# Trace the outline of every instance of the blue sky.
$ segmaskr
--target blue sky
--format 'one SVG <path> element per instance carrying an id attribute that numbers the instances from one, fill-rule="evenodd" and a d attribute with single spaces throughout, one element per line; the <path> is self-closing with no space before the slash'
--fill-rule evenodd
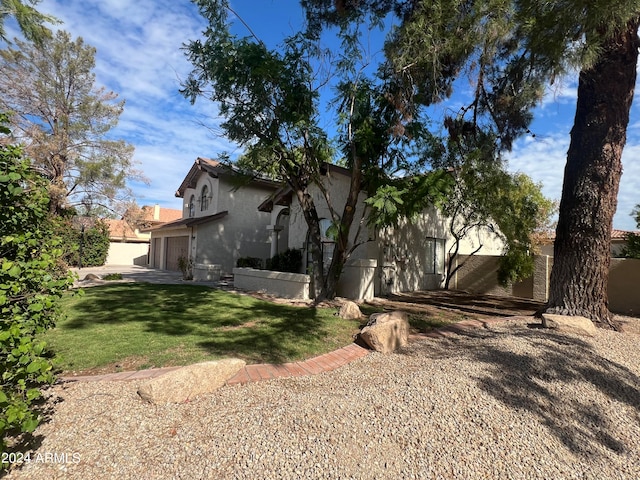
<path id="1" fill-rule="evenodd" d="M 65 23 L 60 26 L 75 37 L 79 36 L 97 49 L 95 70 L 98 85 L 107 87 L 126 100 L 125 110 L 113 135 L 135 145 L 134 159 L 151 183 L 131 185 L 139 205 L 156 203 L 169 208 L 181 208 L 182 200 L 173 196 L 196 156 L 215 157 L 222 152 L 241 153 L 238 149 L 219 136 L 217 110 L 211 102 L 201 99 L 193 106 L 179 93 L 180 81 L 186 77 L 191 68 L 181 49 L 182 44 L 198 37 L 206 24 L 190 0 L 42 0 L 37 9 L 54 15 Z M 509 169 L 529 174 L 536 182 L 543 182 L 543 193 L 551 199 L 560 199 L 563 173 L 575 108 L 576 84 L 570 80 L 549 90 L 544 102 L 537 110 L 532 129 L 536 136 L 520 139 L 509 156 Z M 233 0 L 232 5 L 260 38 L 271 45 L 283 36 L 292 33 L 300 20 L 302 13 L 297 0 Z M 633 206 L 640 203 L 640 101 L 636 93 L 636 101 L 632 109 L 627 142 L 623 157 L 624 173 L 621 181 L 617 216 L 614 220 L 614 228 L 630 230 L 636 227 L 630 215 Z"/>

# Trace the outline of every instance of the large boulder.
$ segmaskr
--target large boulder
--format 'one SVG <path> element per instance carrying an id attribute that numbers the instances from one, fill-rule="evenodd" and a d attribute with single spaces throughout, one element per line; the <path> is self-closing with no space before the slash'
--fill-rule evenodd
<path id="1" fill-rule="evenodd" d="M 544 313 L 542 316 L 542 321 L 543 327 L 557 330 L 561 332 L 571 333 L 586 336 L 596 336 L 597 328 L 590 319 L 580 316 L 571 316 L 551 314 Z"/>
<path id="2" fill-rule="evenodd" d="M 408 342 L 409 330 L 408 313 L 400 311 L 396 311 L 389 313 L 378 313 L 371 315 L 367 324 L 362 330 L 359 337 L 373 350 L 384 353 L 390 353 L 407 344 Z"/>
<path id="3" fill-rule="evenodd" d="M 222 360 L 205 362 L 187 366 L 152 379 L 141 385 L 137 392 L 142 399 L 155 404 L 160 403 L 181 403 L 203 394 L 210 393 L 222 386 L 242 368 L 247 364 L 241 359 L 224 359 Z"/>
<path id="4" fill-rule="evenodd" d="M 343 319 L 358 319 L 362 317 L 362 314 L 360 310 L 358 305 L 352 301 L 346 300 L 342 303 L 338 316 Z"/>

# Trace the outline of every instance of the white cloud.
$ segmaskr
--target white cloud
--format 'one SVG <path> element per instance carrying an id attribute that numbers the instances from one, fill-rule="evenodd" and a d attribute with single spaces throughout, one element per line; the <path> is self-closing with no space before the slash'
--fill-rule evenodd
<path id="1" fill-rule="evenodd" d="M 206 23 L 189 0 L 100 0 L 43 0 L 38 7 L 41 11 L 53 14 L 65 22 L 58 27 L 71 33 L 73 37 L 82 37 L 87 44 L 96 48 L 96 84 L 114 91 L 126 102 L 119 124 L 112 132 L 114 137 L 124 139 L 137 147 L 134 156 L 137 166 L 150 179 L 150 185 L 135 183 L 131 185 L 140 204 L 158 203 L 171 208 L 180 208 L 181 201 L 173 195 L 197 155 L 215 157 L 221 152 L 234 150 L 234 146 L 225 140 L 214 135 L 202 123 L 215 130 L 219 123 L 216 106 L 202 98 L 193 106 L 179 92 L 181 80 L 187 77 L 191 67 L 182 50 L 184 43 L 199 38 Z"/>

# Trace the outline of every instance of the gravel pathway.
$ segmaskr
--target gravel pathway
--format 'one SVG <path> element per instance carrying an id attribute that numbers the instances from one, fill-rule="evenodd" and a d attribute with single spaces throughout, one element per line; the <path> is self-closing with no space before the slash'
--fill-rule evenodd
<path id="1" fill-rule="evenodd" d="M 337 370 L 314 376 L 280 379 L 224 388 L 185 404 L 156 406 L 143 403 L 135 394 L 139 382 L 82 382 L 57 386 L 52 391 L 55 414 L 36 431 L 42 443 L 31 455 L 31 462 L 9 472 L 8 479 L 210 479 L 323 479 L 432 479 L 640 479 L 640 336 L 602 331 L 593 339 L 527 328 L 527 318 L 516 319 L 447 339 L 420 339 L 394 355 L 371 354 Z"/>

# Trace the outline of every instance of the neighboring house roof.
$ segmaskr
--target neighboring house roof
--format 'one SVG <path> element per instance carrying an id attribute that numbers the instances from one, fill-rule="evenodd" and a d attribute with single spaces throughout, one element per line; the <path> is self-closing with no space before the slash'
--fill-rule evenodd
<path id="1" fill-rule="evenodd" d="M 103 221 L 106 223 L 109 229 L 109 235 L 111 240 L 129 242 L 148 242 L 149 240 L 148 236 L 140 236 L 129 224 L 126 220 L 119 219 L 104 219 Z"/>
<path id="2" fill-rule="evenodd" d="M 640 231 L 631 231 L 615 229 L 612 229 L 611 234 L 611 239 L 612 243 L 623 242 L 626 240 L 626 235 L 633 233 L 633 234 L 640 235 Z M 542 245 L 551 244 L 555 241 L 555 232 L 550 232 L 546 235 L 540 239 Z"/>
<path id="3" fill-rule="evenodd" d="M 173 209 L 156 206 L 143 206 L 142 208 L 143 214 L 142 221 L 147 222 L 159 222 L 164 223 L 169 222 L 180 219 L 182 216 L 182 210 L 178 209 Z"/>
<path id="4" fill-rule="evenodd" d="M 185 227 L 189 227 L 200 224 L 218 220 L 228 215 L 228 211 L 223 211 L 215 214 L 206 216 L 190 218 L 186 218 L 171 222 L 166 223 L 156 227 L 152 227 L 141 230 L 147 232 L 154 232 L 168 230 Z"/>

